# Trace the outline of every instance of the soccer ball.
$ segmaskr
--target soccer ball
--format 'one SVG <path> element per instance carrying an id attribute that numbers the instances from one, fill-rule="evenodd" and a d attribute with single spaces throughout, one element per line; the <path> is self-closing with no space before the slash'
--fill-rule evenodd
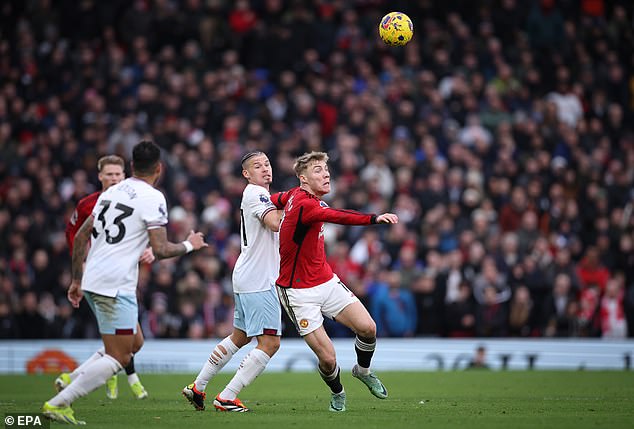
<path id="1" fill-rule="evenodd" d="M 411 39 L 413 35 L 413 24 L 410 18 L 406 14 L 399 12 L 390 12 L 383 17 L 379 25 L 379 33 L 380 37 L 386 44 L 396 46 L 402 46 L 408 43 Z"/>

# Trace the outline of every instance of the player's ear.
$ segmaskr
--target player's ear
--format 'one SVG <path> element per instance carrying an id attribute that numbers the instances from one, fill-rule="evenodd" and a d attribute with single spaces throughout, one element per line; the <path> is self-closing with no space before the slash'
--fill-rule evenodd
<path id="1" fill-rule="evenodd" d="M 242 172 L 243 177 L 248 180 L 250 178 L 249 176 L 249 172 L 245 169 L 243 169 Z"/>

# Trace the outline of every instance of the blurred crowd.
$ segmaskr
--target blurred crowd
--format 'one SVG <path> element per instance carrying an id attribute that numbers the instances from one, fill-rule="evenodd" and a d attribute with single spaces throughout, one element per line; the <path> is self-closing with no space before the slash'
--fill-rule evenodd
<path id="1" fill-rule="evenodd" d="M 367 0 L 6 0 L 0 9 L 0 338 L 92 338 L 99 335 L 87 304 L 74 311 L 65 297 L 70 280 L 70 258 L 63 231 L 78 199 L 99 189 L 95 160 L 113 152 L 129 160 L 133 144 L 150 137 L 163 148 L 166 171 L 161 184 L 169 202 L 169 234 L 172 241 L 182 241 L 191 229 L 203 231 L 211 247 L 200 252 L 142 267 L 138 288 L 141 324 L 146 338 L 219 338 L 231 333 L 233 310 L 230 276 L 239 252 L 239 201 L 246 181 L 240 175 L 239 159 L 246 150 L 266 151 L 274 168 L 273 190 L 285 190 L 298 184 L 292 170 L 293 157 L 314 149 L 329 152 L 333 192 L 326 197 L 330 206 L 377 213 L 390 211 L 400 215 L 399 225 L 368 228 L 328 225 L 325 231 L 329 261 L 344 282 L 362 299 L 376 320 L 380 336 L 514 337 L 634 337 L 634 58 L 633 3 L 629 0 L 429 0 L 407 1 Z M 392 9 L 408 13 L 415 25 L 414 41 L 399 49 L 386 46 L 377 36 L 380 17 Z M 326 323 L 333 336 L 351 334 L 338 325 Z M 288 322 L 283 335 L 297 336 Z"/>

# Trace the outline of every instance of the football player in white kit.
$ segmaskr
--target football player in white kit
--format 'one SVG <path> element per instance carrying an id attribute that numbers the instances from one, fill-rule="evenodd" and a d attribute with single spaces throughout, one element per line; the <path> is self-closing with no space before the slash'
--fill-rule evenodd
<path id="1" fill-rule="evenodd" d="M 234 268 L 232 279 L 235 300 L 234 327 L 233 333 L 217 344 L 194 382 L 183 388 L 182 393 L 197 410 L 205 410 L 205 390 L 209 380 L 219 372 L 239 349 L 249 343 L 254 336 L 257 340 L 258 345 L 246 355 L 235 375 L 225 388 L 214 399 L 214 406 L 218 411 L 243 412 L 249 411 L 237 397 L 242 388 L 250 384 L 265 368 L 270 359 L 279 350 L 281 330 L 281 310 L 275 285 L 279 267 L 279 239 L 278 234 L 281 210 L 277 210 L 270 200 L 269 186 L 272 181 L 272 170 L 268 157 L 262 151 L 248 152 L 242 159 L 242 173 L 248 183 L 243 193 L 240 210 L 241 218 L 240 232 L 241 252 Z"/>
<path id="2" fill-rule="evenodd" d="M 68 292 L 68 300 L 77 308 L 84 295 L 96 317 L 105 348 L 105 354 L 93 360 L 72 383 L 44 404 L 42 412 L 50 419 L 71 424 L 85 424 L 76 419 L 70 406 L 75 400 L 86 395 L 105 383 L 107 379 L 126 366 L 130 359 L 139 334 L 137 327 L 138 309 L 136 295 L 138 276 L 138 260 L 149 242 L 156 258 L 162 259 L 181 255 L 207 246 L 201 233 L 192 231 L 184 242 L 178 243 L 168 242 L 165 225 L 168 221 L 165 196 L 154 187 L 161 174 L 160 148 L 150 141 L 142 141 L 134 147 L 132 164 L 133 176 L 109 188 L 99 196 L 92 213 L 77 232 L 72 259 L 72 280 Z M 87 242 L 90 238 L 91 246 L 86 259 Z M 85 260 L 85 270 L 81 269 Z"/>

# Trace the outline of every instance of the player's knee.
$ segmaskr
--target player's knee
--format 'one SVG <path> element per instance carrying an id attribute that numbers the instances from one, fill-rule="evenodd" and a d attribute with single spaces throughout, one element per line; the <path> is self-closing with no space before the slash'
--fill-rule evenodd
<path id="1" fill-rule="evenodd" d="M 263 344 L 262 345 L 262 349 L 263 347 L 265 353 L 271 357 L 280 349 L 280 337 L 274 337 L 267 341 Z"/>
<path id="2" fill-rule="evenodd" d="M 268 346 L 269 352 L 270 350 L 269 356 L 272 356 L 279 350 L 280 346 L 280 337 L 274 336 L 270 342 L 269 340 Z"/>
<path id="3" fill-rule="evenodd" d="M 371 319 L 369 319 L 357 327 L 356 334 L 359 336 L 366 338 L 371 338 L 376 337 L 376 323 Z"/>
<path id="4" fill-rule="evenodd" d="M 230 336 L 230 339 L 235 346 L 239 348 L 241 348 L 246 345 L 251 341 L 251 338 L 246 336 L 247 335 L 243 333 L 238 331 L 234 331 Z"/>
<path id="5" fill-rule="evenodd" d="M 280 336 L 263 335 L 258 337 L 258 348 L 262 349 L 265 353 L 271 357 L 279 350 L 280 346 Z"/>
<path id="6" fill-rule="evenodd" d="M 271 357 L 279 350 L 280 346 L 279 342 L 275 343 L 273 343 L 267 344 L 264 348 L 265 353 L 270 357 Z"/>
<path id="7" fill-rule="evenodd" d="M 326 373 L 330 373 L 335 370 L 337 365 L 336 356 L 334 353 L 328 353 L 323 355 L 319 356 L 319 366 L 322 370 L 322 371 Z"/>

